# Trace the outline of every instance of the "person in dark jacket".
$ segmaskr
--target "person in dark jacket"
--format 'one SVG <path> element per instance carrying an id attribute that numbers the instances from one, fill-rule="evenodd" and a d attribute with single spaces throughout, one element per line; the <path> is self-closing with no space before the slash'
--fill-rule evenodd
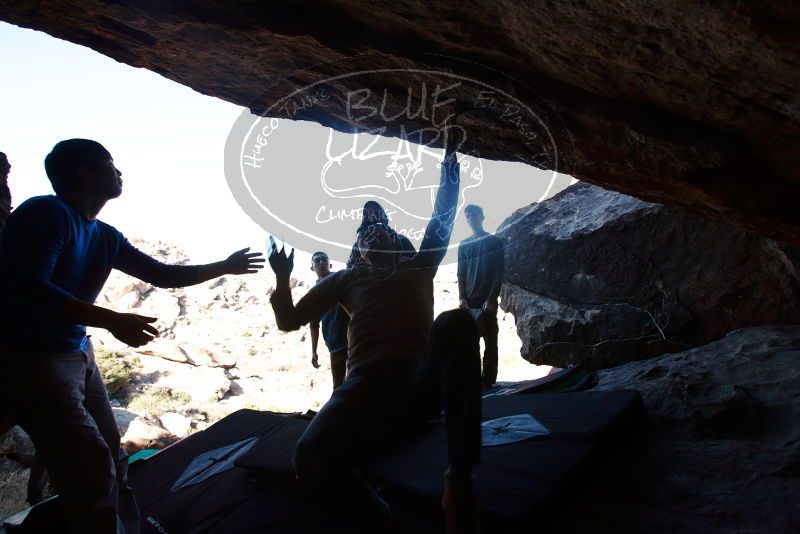
<path id="1" fill-rule="evenodd" d="M 57 143 L 45 160 L 45 170 L 56 194 L 31 198 L 20 205 L 8 218 L 0 245 L 0 292 L 4 300 L 0 312 L 0 404 L 30 436 L 58 494 L 65 532 L 139 533 L 138 509 L 133 492 L 127 483 L 127 458 L 120 448 L 120 435 L 86 329 L 87 325 L 105 329 L 132 348 L 146 344 L 160 333 L 152 324 L 158 319 L 130 313 L 118 313 L 93 304 L 113 268 L 159 287 L 181 287 L 200 283 L 227 274 L 253 273 L 262 267 L 261 253 L 248 253 L 248 249 L 239 250 L 223 261 L 205 265 L 166 265 L 137 250 L 118 230 L 96 218 L 107 202 L 122 195 L 122 173 L 117 169 L 109 152 L 98 142 L 84 139 L 71 139 Z"/>
<path id="2" fill-rule="evenodd" d="M 384 226 L 392 242 L 395 251 L 394 253 L 398 261 L 407 258 L 413 257 L 416 253 L 415 247 L 407 237 L 399 234 L 389 226 L 388 216 L 382 206 L 377 201 L 369 201 L 364 204 L 362 215 L 362 221 L 356 232 L 357 237 L 361 235 L 364 231 L 372 225 L 378 223 Z M 365 263 L 358 249 L 358 239 L 357 239 L 352 248 L 350 256 L 346 264 L 347 269 L 358 263 Z"/>
<path id="3" fill-rule="evenodd" d="M 458 261 L 457 270 L 460 307 L 468 309 L 476 320 L 485 345 L 483 361 L 482 380 L 484 389 L 488 389 L 496 383 L 498 369 L 498 329 L 497 314 L 498 298 L 504 275 L 504 245 L 502 240 L 484 230 L 483 226 L 484 218 L 483 208 L 470 203 L 464 209 L 464 213 L 473 235 L 461 242 L 458 248 Z"/>

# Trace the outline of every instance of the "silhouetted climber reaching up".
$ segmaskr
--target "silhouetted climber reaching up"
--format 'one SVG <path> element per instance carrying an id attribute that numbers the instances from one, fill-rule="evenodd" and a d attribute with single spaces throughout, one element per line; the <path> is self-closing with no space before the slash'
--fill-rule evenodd
<path id="1" fill-rule="evenodd" d="M 366 202 L 363 207 L 362 214 L 362 221 L 357 231 L 357 237 L 365 229 L 374 224 L 379 223 L 384 226 L 394 246 L 394 253 L 397 257 L 396 261 L 398 262 L 403 259 L 412 257 L 416 254 L 416 250 L 411 242 L 406 236 L 399 234 L 389 226 L 388 216 L 382 206 L 378 202 L 370 200 Z M 358 245 L 358 241 L 355 242 L 351 250 L 351 254 L 346 264 L 348 268 L 358 263 L 366 263 L 360 253 Z"/>
<path id="2" fill-rule="evenodd" d="M 288 284 L 293 265 L 293 253 L 287 258 L 284 250 L 272 249 L 269 260 L 278 280 L 271 301 L 280 330 L 295 330 L 339 302 L 350 316 L 348 366 L 347 378 L 308 426 L 297 445 L 293 458 L 298 479 L 309 492 L 332 504 L 357 522 L 365 532 L 380 532 L 392 520 L 390 508 L 353 467 L 368 455 L 381 452 L 444 408 L 448 440 L 449 466 L 443 503 L 451 532 L 471 532 L 476 529 L 472 474 L 480 453 L 480 362 L 478 333 L 473 318 L 461 308 L 443 313 L 433 320 L 433 279 L 449 244 L 459 191 L 459 167 L 455 151 L 457 142 L 452 126 L 448 128 L 447 149 L 432 217 L 426 228 L 420 251 L 411 258 L 397 260 L 395 245 L 383 221 L 363 227 L 358 239 L 359 251 L 365 262 L 327 276 L 294 306 Z"/>
<path id="3" fill-rule="evenodd" d="M 312 350 L 312 364 L 315 368 L 319 367 L 317 351 L 320 331 L 320 322 L 322 326 L 322 331 L 324 340 L 329 352 L 333 386 L 334 390 L 344 382 L 346 371 L 347 347 L 348 347 L 347 334 L 349 323 L 349 317 L 340 305 L 336 304 L 328 310 L 317 320 L 311 322 L 310 326 Z M 319 251 L 312 254 L 312 270 L 317 276 L 317 284 L 332 274 L 331 270 L 331 264 L 328 257 L 324 252 Z"/>
<path id="4" fill-rule="evenodd" d="M 180 287 L 196 284 L 226 274 L 254 273 L 263 266 L 261 254 L 242 249 L 221 262 L 204 265 L 165 265 L 133 247 L 119 231 L 96 218 L 106 202 L 122 195 L 122 176 L 108 151 L 98 142 L 82 139 L 71 139 L 57 143 L 45 160 L 46 171 L 56 195 L 30 198 L 9 216 L 0 245 L 0 291 L 4 300 L 0 313 L 0 400 L 16 421 L 31 437 L 60 497 L 66 531 L 102 533 L 139 532 L 138 508 L 132 491 L 127 484 L 127 459 L 119 448 L 120 436 L 85 326 L 104 328 L 121 341 L 137 348 L 159 334 L 152 324 L 156 318 L 116 312 L 93 305 L 112 269 L 117 269 L 159 287 Z"/>
<path id="5" fill-rule="evenodd" d="M 504 275 L 504 245 L 502 240 L 484 230 L 483 225 L 484 217 L 483 208 L 470 203 L 464 209 L 464 213 L 473 235 L 460 243 L 458 249 L 458 260 L 457 271 L 460 307 L 468 309 L 477 322 L 480 334 L 484 338 L 485 348 L 483 362 L 482 381 L 485 390 L 496 384 L 498 369 L 498 341 L 497 302 Z"/>

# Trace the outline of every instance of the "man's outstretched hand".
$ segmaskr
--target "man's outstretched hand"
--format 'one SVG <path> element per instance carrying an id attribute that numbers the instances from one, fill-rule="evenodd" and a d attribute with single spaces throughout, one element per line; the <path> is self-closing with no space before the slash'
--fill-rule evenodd
<path id="1" fill-rule="evenodd" d="M 150 324 L 156 322 L 157 318 L 138 315 L 130 313 L 120 313 L 114 315 L 112 322 L 108 325 L 107 329 L 115 338 L 132 347 L 139 347 L 153 340 L 159 333 L 157 329 Z"/>
<path id="2" fill-rule="evenodd" d="M 264 259 L 262 253 L 258 252 L 249 253 L 250 248 L 248 247 L 232 253 L 225 261 L 226 267 L 226 273 L 236 275 L 257 273 L 263 267 Z"/>
<path id="3" fill-rule="evenodd" d="M 287 256 L 285 252 L 285 244 L 279 251 L 273 238 L 269 237 L 270 246 L 269 263 L 278 280 L 284 279 L 288 280 L 293 269 L 294 253 L 294 249 L 292 249 L 291 253 Z"/>

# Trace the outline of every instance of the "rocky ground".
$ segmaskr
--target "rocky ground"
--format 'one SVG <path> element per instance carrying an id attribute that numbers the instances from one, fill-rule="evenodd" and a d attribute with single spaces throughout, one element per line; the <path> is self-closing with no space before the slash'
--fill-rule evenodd
<path id="1" fill-rule="evenodd" d="M 317 409 L 329 398 L 331 391 L 330 369 L 324 344 L 320 341 L 320 369 L 314 369 L 310 363 L 310 336 L 307 328 L 288 333 L 278 331 L 268 299 L 275 283 L 268 269 L 258 274 L 238 277 L 227 276 L 194 287 L 177 289 L 158 289 L 117 272 L 113 273 L 98 301 L 98 305 L 159 318 L 156 324 L 161 334 L 154 342 L 137 349 L 128 348 L 103 330 L 90 331 L 99 364 L 104 373 L 125 447 L 131 452 L 147 447 L 159 448 L 204 428 L 233 411 L 244 408 L 289 412 Z M 551 367 L 532 365 L 520 357 L 520 341 L 516 334 L 513 316 L 500 311 L 500 380 L 524 380 L 546 374 Z M 0 515 L 17 510 L 24 502 L 24 484 L 28 471 L 21 464 L 2 458 L 3 483 L 0 487 Z M 453 269 L 442 268 L 435 283 L 437 313 L 458 306 L 456 278 Z M 182 263 L 190 261 L 180 250 L 168 244 L 135 242 L 137 246 L 167 263 Z M 297 266 L 293 293 L 296 302 L 313 283 L 313 274 Z M 0 457 L 14 457 L 19 445 L 9 441 L 0 448 Z"/>
<path id="2" fill-rule="evenodd" d="M 596 477 L 596 487 L 589 489 L 590 499 L 560 526 L 565 532 L 662 533 L 689 532 L 716 533 L 781 533 L 800 532 L 800 355 L 800 326 L 771 326 L 738 330 L 704 347 L 600 371 L 598 390 L 635 389 L 642 394 L 648 416 L 640 435 L 630 443 L 607 473 Z"/>

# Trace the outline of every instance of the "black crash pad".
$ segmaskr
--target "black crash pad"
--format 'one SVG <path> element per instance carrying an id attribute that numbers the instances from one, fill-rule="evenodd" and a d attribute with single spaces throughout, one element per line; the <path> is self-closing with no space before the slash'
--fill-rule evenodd
<path id="1" fill-rule="evenodd" d="M 482 513 L 509 520 L 533 517 L 551 504 L 567 486 L 579 481 L 582 469 L 595 453 L 628 435 L 642 411 L 642 400 L 636 391 L 590 392 L 564 394 L 492 396 L 483 400 L 483 420 L 527 413 L 532 415 L 550 430 L 550 434 L 515 443 L 482 449 L 481 463 L 476 472 L 478 499 Z M 433 424 L 427 431 L 392 449 L 389 455 L 372 459 L 361 467 L 364 475 L 387 490 L 393 490 L 432 508 L 437 507 L 443 491 L 442 475 L 447 466 L 445 430 L 442 424 Z M 302 433 L 304 422 L 298 421 L 287 426 L 287 434 L 272 442 L 267 436 L 236 461 L 237 465 L 247 468 L 266 477 L 292 477 L 290 442 Z"/>
<path id="2" fill-rule="evenodd" d="M 308 423 L 303 418 L 242 409 L 200 432 L 131 467 L 130 477 L 143 513 L 143 534 L 154 532 L 351 532 L 352 526 L 332 510 L 307 498 L 294 480 L 291 461 L 294 445 Z M 482 448 L 482 462 L 476 473 L 479 506 L 487 528 L 493 520 L 501 524 L 525 524 L 544 512 L 581 480 L 593 458 L 628 439 L 643 408 L 639 394 L 633 391 L 589 392 L 559 394 L 491 396 L 483 400 L 483 420 L 529 412 L 550 430 L 550 434 L 511 444 Z M 383 492 L 405 529 L 417 533 L 441 531 L 439 506 L 442 490 L 442 474 L 446 466 L 446 441 L 442 424 L 431 424 L 427 430 L 361 467 L 366 477 L 381 486 Z M 177 480 L 191 482 L 178 487 Z M 205 468 L 215 473 L 206 477 Z"/>

